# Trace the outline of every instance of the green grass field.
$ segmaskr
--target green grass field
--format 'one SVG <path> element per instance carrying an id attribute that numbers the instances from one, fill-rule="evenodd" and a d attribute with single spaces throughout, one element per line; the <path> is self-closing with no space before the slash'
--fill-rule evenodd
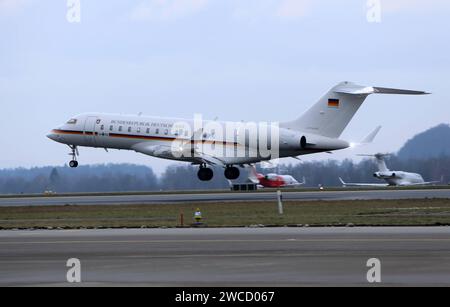
<path id="1" fill-rule="evenodd" d="M 277 211 L 277 203 L 271 202 L 203 203 L 199 205 L 194 203 L 182 204 L 104 206 L 47 206 L 25 207 L 8 207 L 0 208 L 0 229 L 35 228 L 110 228 L 175 227 L 181 226 L 180 215 L 184 214 L 184 226 L 190 226 L 193 222 L 193 213 L 199 206 L 204 216 L 204 223 L 209 227 L 230 227 L 260 225 L 271 226 L 296 226 L 300 225 L 321 226 L 345 226 L 349 224 L 357 226 L 427 226 L 450 225 L 450 200 L 436 199 L 426 200 L 346 201 L 334 201 L 286 202 L 284 206 L 285 214 L 281 217 Z"/>

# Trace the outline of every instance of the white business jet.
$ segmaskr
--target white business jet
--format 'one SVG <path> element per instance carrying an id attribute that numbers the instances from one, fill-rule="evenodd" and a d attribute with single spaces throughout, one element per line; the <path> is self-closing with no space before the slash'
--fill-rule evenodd
<path id="1" fill-rule="evenodd" d="M 278 158 L 295 157 L 303 155 L 340 150 L 350 147 L 350 143 L 339 138 L 353 117 L 367 97 L 372 94 L 392 94 L 423 95 L 427 92 L 361 86 L 348 82 L 342 82 L 328 92 L 301 117 L 293 121 L 278 124 L 258 125 L 256 129 L 246 127 L 242 131 L 242 123 L 231 123 L 201 120 L 200 128 L 197 120 L 166 119 L 133 115 L 129 116 L 98 113 L 83 114 L 72 118 L 65 124 L 51 131 L 48 137 L 54 141 L 68 145 L 71 149 L 70 167 L 77 167 L 78 147 L 132 150 L 145 155 L 166 159 L 188 162 L 199 166 L 198 178 L 203 181 L 210 181 L 214 175 L 211 166 L 219 166 L 225 168 L 225 177 L 230 180 L 238 179 L 241 173 L 238 167 Z M 267 135 L 267 142 L 260 142 L 263 135 Z M 230 126 L 239 128 L 228 129 Z"/>
<path id="2" fill-rule="evenodd" d="M 358 183 L 347 183 L 341 178 L 339 178 L 344 187 L 377 187 L 400 186 L 421 186 L 435 184 L 440 183 L 439 181 L 425 182 L 423 178 L 420 174 L 401 171 L 390 171 L 386 165 L 385 158 L 388 154 L 377 154 L 375 155 L 359 155 L 362 156 L 373 157 L 376 159 L 378 166 L 378 171 L 374 173 L 374 177 L 378 179 L 384 180 L 387 182 L 384 184 Z"/>

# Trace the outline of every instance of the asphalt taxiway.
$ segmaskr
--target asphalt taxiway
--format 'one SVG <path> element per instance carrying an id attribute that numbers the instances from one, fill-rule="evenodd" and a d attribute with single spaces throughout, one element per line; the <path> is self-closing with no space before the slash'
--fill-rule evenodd
<path id="1" fill-rule="evenodd" d="M 430 228 L 294 228 L 254 229 L 250 228 L 228 229 L 165 229 L 143 230 L 87 230 L 65 231 L 0 231 L 0 286 L 34 286 L 49 285 L 66 286 L 67 259 L 78 258 L 81 262 L 81 285 L 137 285 L 160 286 L 290 286 L 313 285 L 323 286 L 334 285 L 367 285 L 367 259 L 378 258 L 381 262 L 381 285 L 433 285 L 450 286 L 450 227 Z"/>
<path id="2" fill-rule="evenodd" d="M 276 192 L 238 193 L 222 193 L 201 193 L 181 194 L 171 193 L 165 194 L 131 195 L 95 196 L 68 196 L 34 197 L 0 198 L 0 207 L 15 206 L 60 205 L 103 205 L 169 203 L 192 202 L 225 202 L 248 201 L 271 201 L 276 199 Z M 285 200 L 300 200 L 309 201 L 328 200 L 332 201 L 343 200 L 381 200 L 404 199 L 424 199 L 429 198 L 450 199 L 450 189 L 426 189 L 422 190 L 380 190 L 358 191 L 347 190 L 335 191 L 299 192 L 292 192 L 286 191 L 282 193 Z"/>

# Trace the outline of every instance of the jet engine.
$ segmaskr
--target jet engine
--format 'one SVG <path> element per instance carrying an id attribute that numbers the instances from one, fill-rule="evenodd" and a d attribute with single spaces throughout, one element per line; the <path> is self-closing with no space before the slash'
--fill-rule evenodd
<path id="1" fill-rule="evenodd" d="M 394 172 L 376 172 L 375 174 L 374 172 L 374 177 L 378 179 L 393 179 L 398 178 L 397 174 Z"/>
<path id="2" fill-rule="evenodd" d="M 349 147 L 351 145 L 346 141 L 340 140 L 312 134 L 305 134 L 300 132 L 287 130 L 283 129 L 280 133 L 280 148 L 291 150 L 300 151 L 310 150 L 313 151 L 328 151 L 344 149 Z"/>

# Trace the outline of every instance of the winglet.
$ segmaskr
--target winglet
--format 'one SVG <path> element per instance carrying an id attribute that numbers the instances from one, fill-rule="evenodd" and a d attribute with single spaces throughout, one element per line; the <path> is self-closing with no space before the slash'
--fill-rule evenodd
<path id="1" fill-rule="evenodd" d="M 378 134 L 379 132 L 382 128 L 382 126 L 378 126 L 376 129 L 363 139 L 364 140 L 360 143 L 363 144 L 369 144 L 373 142 L 375 138 Z"/>
<path id="2" fill-rule="evenodd" d="M 248 178 L 250 182 L 259 184 L 258 176 L 256 168 L 254 165 L 250 165 L 249 168 L 249 176 Z"/>
<path id="3" fill-rule="evenodd" d="M 340 182 L 341 182 L 344 187 L 347 185 L 341 177 L 339 177 Z"/>

